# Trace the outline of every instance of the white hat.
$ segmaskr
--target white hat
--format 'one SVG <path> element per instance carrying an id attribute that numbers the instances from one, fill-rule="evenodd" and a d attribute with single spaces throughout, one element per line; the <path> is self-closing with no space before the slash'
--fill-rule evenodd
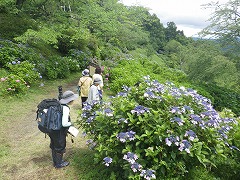
<path id="1" fill-rule="evenodd" d="M 89 71 L 90 70 L 86 69 L 82 71 L 82 75 L 84 76 L 88 76 L 89 75 Z"/>
<path id="2" fill-rule="evenodd" d="M 94 83 L 101 84 L 102 82 L 100 78 L 95 78 L 93 82 Z"/>
<path id="3" fill-rule="evenodd" d="M 62 96 L 62 98 L 59 102 L 62 104 L 66 104 L 78 98 L 78 94 L 74 94 L 72 91 L 68 90 L 69 91 L 65 91 Z"/>

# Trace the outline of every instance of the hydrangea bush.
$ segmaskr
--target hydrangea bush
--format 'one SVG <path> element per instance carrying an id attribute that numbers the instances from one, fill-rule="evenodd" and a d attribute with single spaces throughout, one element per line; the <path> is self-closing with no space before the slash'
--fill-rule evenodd
<path id="1" fill-rule="evenodd" d="M 183 87 L 177 88 L 173 83 L 160 84 L 158 81 L 145 77 L 138 85 L 130 88 L 125 86 L 122 92 L 111 98 L 111 102 L 94 102 L 91 104 L 85 104 L 81 117 L 78 122 L 83 128 L 87 137 L 92 138 L 87 141 L 90 148 L 96 150 L 95 157 L 96 162 L 101 162 L 108 167 L 117 167 L 123 169 L 121 176 L 130 179 L 137 179 L 141 178 L 148 179 L 160 179 L 164 177 L 178 177 L 183 176 L 192 168 L 201 165 L 207 168 L 215 167 L 215 159 L 218 157 L 225 157 L 231 151 L 239 151 L 239 149 L 231 144 L 232 140 L 228 135 L 232 133 L 239 119 L 232 117 L 221 117 L 211 104 L 210 100 L 202 96 L 192 89 L 187 89 Z"/>

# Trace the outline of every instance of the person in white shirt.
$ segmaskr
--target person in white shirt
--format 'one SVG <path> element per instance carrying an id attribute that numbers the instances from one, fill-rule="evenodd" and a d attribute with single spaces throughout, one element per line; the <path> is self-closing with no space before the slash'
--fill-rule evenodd
<path id="1" fill-rule="evenodd" d="M 60 168 L 65 167 L 69 165 L 69 162 L 62 160 L 64 152 L 65 154 L 66 148 L 66 138 L 68 130 L 68 129 L 72 124 L 70 120 L 70 109 L 68 105 L 70 105 L 72 104 L 74 100 L 78 98 L 78 94 L 74 94 L 73 92 L 68 90 L 63 93 L 62 98 L 59 102 L 61 103 L 63 109 L 62 122 L 62 128 L 59 130 L 52 131 L 52 132 L 48 134 L 50 138 L 50 147 L 52 150 L 52 157 L 53 163 L 55 168 Z"/>
<path id="2" fill-rule="evenodd" d="M 87 101 L 87 103 L 91 103 L 90 104 L 94 101 L 100 101 L 101 99 L 101 98 L 98 87 L 102 82 L 100 78 L 95 78 L 93 82 L 93 85 L 90 87 L 88 96 Z"/>
<path id="3" fill-rule="evenodd" d="M 103 86 L 104 86 L 103 82 L 102 71 L 100 67 L 97 67 L 95 70 L 95 74 L 93 74 L 92 78 L 94 82 L 94 79 L 98 78 L 102 81 L 101 82 L 98 87 L 99 93 L 100 93 L 100 97 L 102 100 Z"/>

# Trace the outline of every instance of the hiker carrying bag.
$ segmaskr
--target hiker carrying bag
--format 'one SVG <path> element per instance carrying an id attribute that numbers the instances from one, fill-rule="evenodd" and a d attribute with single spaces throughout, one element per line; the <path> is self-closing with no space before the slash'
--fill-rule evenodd
<path id="1" fill-rule="evenodd" d="M 40 131 L 47 134 L 48 133 L 50 133 L 56 130 L 60 130 L 62 127 L 62 118 L 63 110 L 62 106 L 58 100 L 56 99 L 44 99 L 38 104 L 37 109 L 38 107 L 36 114 L 37 112 L 37 115 L 36 119 L 38 123 L 38 127 Z"/>

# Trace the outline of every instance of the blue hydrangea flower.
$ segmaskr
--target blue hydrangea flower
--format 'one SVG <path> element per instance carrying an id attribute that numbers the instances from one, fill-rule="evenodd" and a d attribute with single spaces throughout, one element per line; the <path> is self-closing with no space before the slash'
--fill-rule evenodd
<path id="1" fill-rule="evenodd" d="M 107 114 L 105 115 L 109 117 L 113 116 L 113 111 L 109 108 L 108 108 L 104 110 L 105 114 Z"/>
<path id="2" fill-rule="evenodd" d="M 228 139 L 227 133 L 232 129 L 232 127 L 227 125 L 226 126 L 222 126 L 218 131 L 218 132 L 221 136 L 222 138 L 227 139 Z"/>
<path id="3" fill-rule="evenodd" d="M 92 106 L 90 104 L 86 103 L 84 103 L 84 106 L 82 110 L 85 111 L 91 111 L 92 110 Z"/>
<path id="4" fill-rule="evenodd" d="M 87 112 L 83 112 L 81 115 L 82 118 L 87 118 L 88 117 L 88 113 Z"/>
<path id="5" fill-rule="evenodd" d="M 119 133 L 118 133 L 117 137 L 120 141 L 124 143 L 124 141 L 125 143 L 128 138 L 128 134 L 125 132 L 121 132 Z"/>
<path id="6" fill-rule="evenodd" d="M 109 166 L 112 162 L 112 158 L 108 157 L 106 157 L 102 160 L 104 161 L 103 164 L 107 166 Z"/>
<path id="7" fill-rule="evenodd" d="M 194 111 L 190 106 L 184 105 L 182 109 L 183 114 L 184 113 L 188 112 L 192 114 L 194 113 Z"/>
<path id="8" fill-rule="evenodd" d="M 203 122 L 203 121 L 200 116 L 195 114 L 192 114 L 188 117 L 190 117 L 190 122 L 195 125 L 200 124 L 204 123 Z"/>
<path id="9" fill-rule="evenodd" d="M 189 137 L 189 140 L 193 141 L 196 137 L 197 139 L 197 135 L 195 134 L 196 133 L 191 130 L 189 130 L 187 131 L 186 132 L 184 136 L 187 137 Z"/>
<path id="10" fill-rule="evenodd" d="M 182 126 L 184 122 L 181 118 L 177 117 L 173 117 L 173 119 L 172 117 L 170 121 L 172 122 L 176 122 L 179 126 Z"/>
<path id="11" fill-rule="evenodd" d="M 134 162 L 135 163 L 131 164 L 131 168 L 133 172 L 137 172 L 137 171 L 141 172 L 142 168 L 142 165 L 138 164 L 140 163 Z"/>
<path id="12" fill-rule="evenodd" d="M 181 151 L 185 150 L 187 153 L 190 153 L 191 143 L 190 142 L 186 140 L 182 140 L 181 144 L 180 142 L 180 147 L 178 149 Z"/>
<path id="13" fill-rule="evenodd" d="M 171 135 L 170 137 L 165 138 L 165 141 L 168 146 L 171 146 L 173 142 L 176 146 L 179 146 L 179 140 L 180 140 L 178 136 L 174 137 L 176 136 Z"/>
<path id="14" fill-rule="evenodd" d="M 135 107 L 133 111 L 132 109 L 131 112 L 132 114 L 136 113 L 138 116 L 145 113 L 146 112 L 147 113 L 151 112 L 148 110 L 150 109 L 143 106 L 139 105 Z"/>
<path id="15" fill-rule="evenodd" d="M 133 140 L 135 139 L 135 132 L 134 131 L 130 131 L 128 132 L 122 132 L 118 133 L 117 137 L 120 141 L 124 143 L 125 142 L 128 140 L 132 141 Z"/>
<path id="16" fill-rule="evenodd" d="M 90 139 L 86 141 L 86 145 L 90 148 L 88 149 L 93 149 L 96 145 L 96 141 L 95 143 L 92 139 Z"/>
<path id="17" fill-rule="evenodd" d="M 94 140 L 90 139 L 86 141 L 86 145 L 88 145 L 92 143 L 93 141 Z"/>
<path id="18" fill-rule="evenodd" d="M 172 114 L 182 114 L 182 111 L 180 107 L 172 107 L 170 111 Z"/>
<path id="19" fill-rule="evenodd" d="M 129 163 L 133 164 L 138 158 L 139 157 L 135 154 L 131 152 L 128 152 L 128 153 L 124 155 L 123 159 L 128 161 Z"/>
<path id="20" fill-rule="evenodd" d="M 211 119 L 207 121 L 204 123 L 204 124 L 210 127 L 212 127 L 216 128 L 220 126 L 219 122 L 217 120 Z"/>
<path id="21" fill-rule="evenodd" d="M 135 134 L 137 134 L 133 131 L 129 131 L 128 133 L 127 131 L 128 139 L 131 141 L 135 139 Z"/>
<path id="22" fill-rule="evenodd" d="M 156 177 L 154 173 L 155 171 L 150 169 L 148 170 L 142 170 L 140 176 L 143 177 L 148 180 L 152 179 L 156 179 Z"/>
<path id="23" fill-rule="evenodd" d="M 120 92 L 115 96 L 120 97 L 127 97 L 127 93 L 125 92 Z"/>
<path id="24" fill-rule="evenodd" d="M 153 92 L 149 91 L 148 91 L 144 93 L 144 97 L 150 98 L 154 98 L 155 96 L 155 94 Z"/>
<path id="25" fill-rule="evenodd" d="M 119 124 L 122 122 L 126 123 L 127 125 L 128 121 L 124 118 L 120 118 L 118 121 L 118 125 Z"/>
<path id="26" fill-rule="evenodd" d="M 125 92 L 127 92 L 131 90 L 131 88 L 125 85 L 123 85 L 122 88 Z"/>
<path id="27" fill-rule="evenodd" d="M 93 121 L 95 117 L 96 116 L 90 116 L 86 121 L 89 125 L 92 121 L 93 123 Z"/>

